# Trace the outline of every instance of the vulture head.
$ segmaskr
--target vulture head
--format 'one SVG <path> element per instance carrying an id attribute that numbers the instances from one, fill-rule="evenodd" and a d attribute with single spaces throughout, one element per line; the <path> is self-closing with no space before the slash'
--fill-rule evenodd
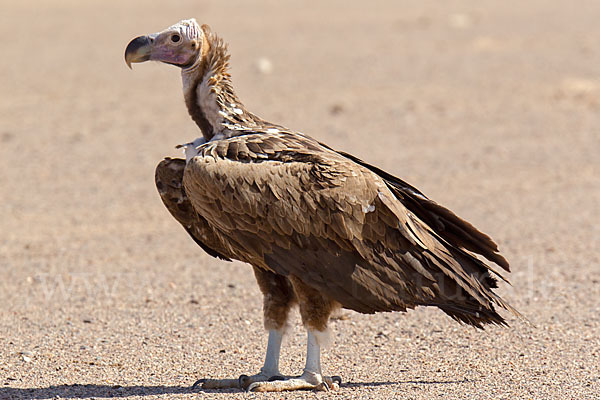
<path id="1" fill-rule="evenodd" d="M 201 55 L 205 53 L 207 30 L 207 26 L 199 26 L 195 19 L 188 19 L 179 22 L 160 32 L 143 36 L 136 37 L 128 45 L 125 51 L 125 61 L 131 69 L 131 63 L 139 63 L 150 60 L 159 61 L 184 68 L 194 65 Z"/>

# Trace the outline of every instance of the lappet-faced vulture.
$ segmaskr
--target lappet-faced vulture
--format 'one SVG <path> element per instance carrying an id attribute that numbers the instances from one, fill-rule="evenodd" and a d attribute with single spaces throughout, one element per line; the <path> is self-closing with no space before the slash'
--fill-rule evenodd
<path id="1" fill-rule="evenodd" d="M 248 111 L 235 94 L 228 70 L 229 55 L 225 43 L 207 27 L 191 19 L 182 21 L 161 32 L 135 38 L 127 46 L 125 56 L 127 64 L 153 60 L 175 65 L 181 69 L 184 97 L 189 113 L 202 132 L 201 137 L 185 145 L 185 159 L 164 159 L 156 168 L 156 186 L 166 207 L 200 247 L 212 256 L 225 260 L 238 260 L 251 264 L 264 298 L 264 324 L 269 333 L 265 363 L 257 374 L 236 379 L 201 380 L 204 388 L 240 387 L 256 391 L 273 391 L 303 389 L 336 389 L 340 382 L 339 377 L 323 377 L 320 364 L 320 347 L 326 343 L 328 320 L 333 310 L 341 307 L 364 313 L 403 311 L 419 306 L 436 306 L 455 320 L 480 328 L 485 324 L 505 324 L 504 318 L 496 312 L 496 307 L 517 312 L 491 290 L 498 285 L 491 262 L 508 272 L 509 265 L 491 238 L 402 180 L 349 154 L 335 150 L 309 136 L 266 121 Z M 296 377 L 282 377 L 278 369 L 280 348 L 290 309 L 296 304 L 308 333 L 306 365 L 303 373 Z"/>

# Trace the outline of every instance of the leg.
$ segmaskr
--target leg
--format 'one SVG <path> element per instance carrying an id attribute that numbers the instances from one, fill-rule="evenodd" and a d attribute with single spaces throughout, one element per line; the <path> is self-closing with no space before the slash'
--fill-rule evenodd
<path id="1" fill-rule="evenodd" d="M 259 373 L 251 376 L 245 375 L 241 375 L 238 379 L 238 387 L 245 389 L 255 382 L 266 381 L 273 379 L 277 379 L 282 376 L 279 370 L 279 362 L 280 350 L 284 332 L 283 330 L 275 330 L 271 329 L 269 333 L 266 355 L 264 364 Z"/>
<path id="2" fill-rule="evenodd" d="M 242 375 L 237 379 L 205 380 L 201 380 L 195 383 L 194 386 L 201 383 L 203 388 L 211 389 L 222 388 L 246 388 L 254 382 L 263 381 L 280 377 L 279 364 L 280 349 L 287 322 L 289 311 L 295 300 L 293 289 L 287 278 L 255 267 L 254 269 L 255 277 L 264 296 L 264 302 L 263 307 L 265 328 L 269 331 L 267 349 L 264 364 L 259 373 L 252 376 Z"/>
<path id="3" fill-rule="evenodd" d="M 256 382 L 247 387 L 249 391 L 281 391 L 305 389 L 322 390 L 336 390 L 341 382 L 341 377 L 324 377 L 321 370 L 320 357 L 321 346 L 326 345 L 328 340 L 327 322 L 332 311 L 336 306 L 335 302 L 327 298 L 317 291 L 307 286 L 295 277 L 290 277 L 297 297 L 303 322 L 308 331 L 306 364 L 302 376 L 290 378 L 283 380 Z"/>
<path id="4" fill-rule="evenodd" d="M 259 373 L 251 376 L 243 375 L 236 379 L 202 379 L 193 384 L 194 387 L 202 382 L 202 388 L 207 389 L 240 388 L 245 388 L 254 382 L 261 381 L 266 381 L 274 377 L 281 376 L 278 368 L 281 343 L 283 338 L 283 330 L 269 330 L 269 334 L 265 362 Z"/>

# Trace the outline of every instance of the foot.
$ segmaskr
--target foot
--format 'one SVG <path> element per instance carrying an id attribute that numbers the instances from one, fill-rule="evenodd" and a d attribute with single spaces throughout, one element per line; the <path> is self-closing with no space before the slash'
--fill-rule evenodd
<path id="1" fill-rule="evenodd" d="M 239 383 L 237 379 L 201 379 L 192 384 L 192 388 L 200 387 L 203 389 L 221 389 L 236 388 L 240 388 Z"/>
<path id="2" fill-rule="evenodd" d="M 245 389 L 250 385 L 256 382 L 267 381 L 277 379 L 283 379 L 279 372 L 271 373 L 267 373 L 261 370 L 261 372 L 257 374 L 249 376 L 247 375 L 242 375 L 237 379 L 201 379 L 195 382 L 192 388 L 200 386 L 204 389 L 219 389 L 236 388 Z"/>
<path id="3" fill-rule="evenodd" d="M 338 376 L 326 377 L 319 374 L 305 371 L 300 377 L 272 377 L 271 379 L 264 381 L 256 381 L 247 386 L 246 390 L 256 392 L 273 392 L 299 390 L 314 390 L 321 391 L 338 390 L 341 384 L 341 378 Z M 275 378 L 282 378 L 280 379 L 273 379 Z"/>

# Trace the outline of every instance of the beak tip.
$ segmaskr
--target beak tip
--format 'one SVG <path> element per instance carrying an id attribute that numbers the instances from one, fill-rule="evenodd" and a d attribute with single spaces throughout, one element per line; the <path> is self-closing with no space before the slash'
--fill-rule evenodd
<path id="1" fill-rule="evenodd" d="M 148 36 L 141 36 L 132 40 L 127 46 L 125 52 L 125 61 L 128 67 L 132 70 L 132 63 L 137 63 L 146 61 L 150 60 L 151 50 L 151 42 Z"/>

